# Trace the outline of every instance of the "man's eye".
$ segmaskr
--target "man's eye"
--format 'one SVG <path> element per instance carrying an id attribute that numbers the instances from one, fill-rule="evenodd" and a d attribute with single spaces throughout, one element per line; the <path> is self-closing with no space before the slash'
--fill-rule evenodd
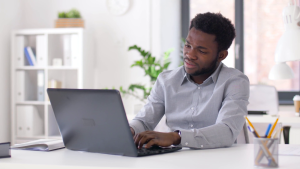
<path id="1" fill-rule="evenodd" d="M 191 46 L 187 44 L 184 44 L 186 45 L 184 46 L 189 48 Z"/>
<path id="2" fill-rule="evenodd" d="M 201 53 L 206 54 L 208 52 L 204 52 L 200 50 L 197 50 Z"/>

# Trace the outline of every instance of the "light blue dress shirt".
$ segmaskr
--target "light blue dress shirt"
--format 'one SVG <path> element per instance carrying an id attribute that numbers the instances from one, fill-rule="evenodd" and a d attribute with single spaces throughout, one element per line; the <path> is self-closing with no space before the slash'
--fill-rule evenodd
<path id="1" fill-rule="evenodd" d="M 134 129 L 136 134 L 140 133 L 147 130 L 153 130 L 164 115 L 166 115 L 166 124 L 172 131 L 181 130 L 181 144 L 183 147 L 198 148 L 214 148 L 231 146 L 234 142 L 241 131 L 245 121 L 244 116 L 247 115 L 247 109 L 249 94 L 249 81 L 246 75 L 239 71 L 233 68 L 229 68 L 221 62 L 215 72 L 201 84 L 196 84 L 190 79 L 189 75 L 185 73 L 183 66 L 176 69 L 162 72 L 159 76 L 153 88 L 146 104 L 140 111 L 134 119 L 130 122 L 130 126 Z"/>

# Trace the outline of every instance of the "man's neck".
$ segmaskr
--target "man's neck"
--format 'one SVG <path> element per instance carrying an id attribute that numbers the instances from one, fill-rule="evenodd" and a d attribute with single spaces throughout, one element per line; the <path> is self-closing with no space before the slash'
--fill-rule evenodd
<path id="1" fill-rule="evenodd" d="M 202 84 L 212 73 L 208 75 L 191 76 L 191 81 L 192 79 L 195 83 L 199 84 Z"/>
<path id="2" fill-rule="evenodd" d="M 215 69 L 214 70 L 206 74 L 204 74 L 196 76 L 190 76 L 191 80 L 192 80 L 196 83 L 198 84 L 202 84 L 205 80 L 215 72 L 218 67 L 219 67 L 220 63 L 215 67 Z"/>

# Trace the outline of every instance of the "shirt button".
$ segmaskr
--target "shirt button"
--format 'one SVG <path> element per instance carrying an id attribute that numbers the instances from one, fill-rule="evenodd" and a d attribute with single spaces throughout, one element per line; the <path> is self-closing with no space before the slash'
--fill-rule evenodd
<path id="1" fill-rule="evenodd" d="M 193 127 L 193 124 L 189 125 L 192 127 Z"/>
<path id="2" fill-rule="evenodd" d="M 201 149 L 203 146 L 204 145 L 201 145 Z"/>
<path id="3" fill-rule="evenodd" d="M 200 89 L 200 87 L 197 88 Z"/>
<path id="4" fill-rule="evenodd" d="M 185 144 L 186 145 L 188 145 L 187 141 Z"/>
<path id="5" fill-rule="evenodd" d="M 190 108 L 193 110 L 193 107 Z"/>

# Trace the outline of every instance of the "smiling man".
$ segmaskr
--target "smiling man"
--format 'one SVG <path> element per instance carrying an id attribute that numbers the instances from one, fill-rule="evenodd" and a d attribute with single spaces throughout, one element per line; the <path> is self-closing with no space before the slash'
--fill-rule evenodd
<path id="1" fill-rule="evenodd" d="M 174 70 L 165 71 L 160 74 L 148 98 L 148 102 L 130 123 L 132 133 L 134 136 L 135 143 L 139 149 L 145 144 L 147 149 L 153 145 L 166 146 L 181 144 L 183 147 L 200 148 L 214 148 L 231 146 L 234 142 L 242 129 L 244 122 L 244 117 L 247 113 L 247 107 L 249 95 L 249 80 L 243 73 L 233 68 L 229 68 L 221 62 L 228 56 L 228 50 L 235 36 L 235 28 L 229 20 L 218 13 L 206 13 L 199 14 L 192 20 L 184 49 L 184 66 L 178 68 Z M 166 123 L 172 132 L 157 132 L 153 130 L 164 115 L 166 115 Z"/>

